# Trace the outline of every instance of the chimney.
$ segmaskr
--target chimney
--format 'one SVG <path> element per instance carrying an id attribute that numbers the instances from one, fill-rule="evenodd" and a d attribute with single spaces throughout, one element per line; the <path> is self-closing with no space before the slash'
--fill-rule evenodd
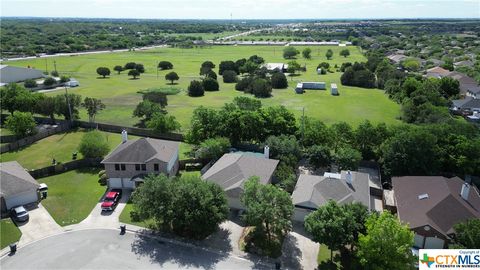
<path id="1" fill-rule="evenodd" d="M 350 185 L 352 185 L 352 175 L 349 169 L 346 174 L 346 183 Z"/>
<path id="2" fill-rule="evenodd" d="M 470 186 L 469 184 L 465 182 L 462 186 L 460 196 L 461 194 L 461 196 L 464 200 L 468 201 L 469 194 L 470 190 Z"/>
<path id="3" fill-rule="evenodd" d="M 269 147 L 267 144 L 264 148 L 264 157 L 267 159 L 269 159 Z"/>
<path id="4" fill-rule="evenodd" d="M 122 135 L 122 143 L 128 142 L 127 141 L 128 139 L 128 135 L 126 130 L 124 130 L 126 129 L 122 130 L 121 137 Z"/>

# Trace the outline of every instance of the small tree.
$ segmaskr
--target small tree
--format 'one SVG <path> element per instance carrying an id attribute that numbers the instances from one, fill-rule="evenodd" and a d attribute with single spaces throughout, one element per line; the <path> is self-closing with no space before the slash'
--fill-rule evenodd
<path id="1" fill-rule="evenodd" d="M 235 62 L 231 61 L 221 61 L 219 65 L 219 74 L 222 75 L 223 75 L 224 72 L 228 70 L 232 70 L 236 72 L 238 72 L 238 70 L 236 68 Z"/>
<path id="2" fill-rule="evenodd" d="M 16 135 L 22 137 L 29 135 L 31 135 L 36 133 L 36 124 L 34 119 L 31 113 L 29 112 L 23 112 L 15 111 L 13 114 L 8 116 L 5 122 L 5 126 L 10 130 Z"/>
<path id="3" fill-rule="evenodd" d="M 267 248 L 272 246 L 274 240 L 276 240 L 288 233 L 292 227 L 291 218 L 294 208 L 289 194 L 275 186 L 261 184 L 258 177 L 252 177 L 244 183 L 245 192 L 241 195 L 241 202 L 246 206 L 246 213 L 244 219 L 248 225 L 255 226 L 255 238 L 265 239 L 267 243 Z M 265 250 L 266 254 L 270 255 L 271 250 Z M 281 249 L 281 243 L 279 245 Z"/>
<path id="4" fill-rule="evenodd" d="M 302 52 L 302 54 L 303 58 L 307 59 L 311 59 L 311 54 L 312 50 L 309 48 L 305 48 Z"/>
<path id="5" fill-rule="evenodd" d="M 258 78 L 254 80 L 252 84 L 252 93 L 253 93 L 255 97 L 264 98 L 269 97 L 271 96 L 272 88 L 271 84 L 266 80 L 264 79 Z"/>
<path id="6" fill-rule="evenodd" d="M 295 58 L 295 57 L 299 52 L 296 48 L 289 46 L 287 47 L 285 47 L 283 51 L 283 57 L 286 59 L 290 59 Z"/>
<path id="7" fill-rule="evenodd" d="M 211 71 L 208 71 L 205 75 L 206 78 L 210 78 L 216 80 L 217 80 L 217 75 L 213 70 L 209 70 Z"/>
<path id="8" fill-rule="evenodd" d="M 276 72 L 272 74 L 271 79 L 271 83 L 273 88 L 279 89 L 283 89 L 288 87 L 288 82 L 286 77 L 283 73 L 279 72 Z"/>
<path id="9" fill-rule="evenodd" d="M 214 79 L 206 77 L 203 81 L 202 80 L 203 86 L 205 91 L 217 91 L 219 90 L 219 86 L 218 82 Z"/>
<path id="10" fill-rule="evenodd" d="M 165 75 L 165 79 L 170 81 L 172 85 L 175 83 L 173 82 L 179 80 L 179 77 L 177 73 L 172 71 L 173 72 L 170 72 Z"/>
<path id="11" fill-rule="evenodd" d="M 56 85 L 56 81 L 55 79 L 51 77 L 48 77 L 44 79 L 43 85 L 48 88 L 54 85 L 55 83 Z"/>
<path id="12" fill-rule="evenodd" d="M 228 152 L 228 150 L 231 146 L 230 142 L 228 138 L 220 137 L 215 138 L 207 139 L 200 144 L 200 148 L 195 153 L 196 157 L 202 159 L 215 160 L 219 158 L 224 154 Z"/>
<path id="13" fill-rule="evenodd" d="M 137 79 L 138 76 L 140 76 L 140 72 L 139 71 L 135 69 L 131 69 L 128 73 L 128 75 L 133 77 L 133 79 Z"/>
<path id="14" fill-rule="evenodd" d="M 116 73 L 119 74 L 123 71 L 124 71 L 124 67 L 120 66 L 121 65 L 117 65 L 112 69 L 118 72 Z"/>
<path id="15" fill-rule="evenodd" d="M 36 113 L 47 116 L 53 121 L 55 121 L 55 116 L 54 118 L 55 110 L 55 98 L 51 96 L 43 96 L 43 97 L 38 99 L 38 100 L 35 104 L 35 110 L 34 108 L 35 113 Z"/>
<path id="16" fill-rule="evenodd" d="M 60 78 L 60 83 L 65 83 L 71 80 L 70 79 L 68 76 L 66 76 L 62 75 Z"/>
<path id="17" fill-rule="evenodd" d="M 398 218 L 386 211 L 379 215 L 375 214 L 370 216 L 366 222 L 366 234 L 360 234 L 359 239 L 357 255 L 361 264 L 370 269 L 398 269 L 400 270 L 413 268 L 414 258 L 411 252 L 411 248 L 414 243 L 414 233 L 405 225 L 401 224 Z M 389 259 L 384 259 L 387 253 Z"/>
<path id="18" fill-rule="evenodd" d="M 93 122 L 95 121 L 95 117 L 99 112 L 105 108 L 105 104 L 102 103 L 101 100 L 94 98 L 86 97 L 84 100 L 84 102 L 82 104 L 83 107 L 85 107 L 89 116 L 89 122 Z"/>
<path id="19" fill-rule="evenodd" d="M 223 73 L 223 82 L 226 83 L 235 83 L 237 80 L 237 73 L 235 71 L 231 70 L 225 70 Z"/>
<path id="20" fill-rule="evenodd" d="M 171 62 L 167 61 L 160 61 L 158 65 L 158 68 L 162 70 L 166 70 L 173 69 L 173 64 Z"/>
<path id="21" fill-rule="evenodd" d="M 155 130 L 156 132 L 163 133 L 179 130 L 181 126 L 174 116 L 164 114 L 164 113 L 159 112 L 155 112 L 151 117 L 146 123 L 147 128 L 149 128 Z"/>
<path id="22" fill-rule="evenodd" d="M 156 103 L 151 101 L 147 99 L 145 99 L 138 104 L 133 112 L 133 116 L 141 118 L 145 118 L 143 119 L 147 121 L 156 113 L 159 112 L 163 112 L 163 108 L 162 104 Z"/>
<path id="23" fill-rule="evenodd" d="M 344 56 L 345 58 L 350 55 L 350 51 L 348 49 L 344 49 L 339 52 L 340 56 Z"/>
<path id="24" fill-rule="evenodd" d="M 104 136 L 100 131 L 94 130 L 88 132 L 84 134 L 81 140 L 79 147 L 79 152 L 86 158 L 101 158 L 108 154 L 109 150 L 109 145 Z"/>
<path id="25" fill-rule="evenodd" d="M 35 80 L 31 79 L 27 79 L 26 81 L 25 79 L 24 86 L 24 87 L 29 88 L 33 88 L 37 87 L 37 84 Z"/>
<path id="26" fill-rule="evenodd" d="M 52 72 L 51 70 L 51 74 L 50 72 L 51 76 L 56 77 L 60 76 L 59 75 L 58 71 L 54 70 Z"/>
<path id="27" fill-rule="evenodd" d="M 139 63 L 137 64 L 136 64 L 134 69 L 138 71 L 140 73 L 144 73 L 145 71 L 144 65 Z"/>
<path id="28" fill-rule="evenodd" d="M 294 75 L 297 70 L 300 70 L 301 66 L 295 61 L 290 61 L 288 64 L 287 72 L 291 75 Z"/>
<path id="29" fill-rule="evenodd" d="M 203 96 L 204 94 L 204 90 L 202 82 L 196 80 L 192 80 L 194 81 L 191 81 L 189 86 L 188 89 L 188 95 L 192 97 L 196 97 Z"/>
<path id="30" fill-rule="evenodd" d="M 104 78 L 109 75 L 110 75 L 110 69 L 106 67 L 98 67 L 96 71 L 98 72 L 96 73 L 100 75 Z"/>
<path id="31" fill-rule="evenodd" d="M 134 62 L 129 62 L 127 63 L 126 63 L 124 67 L 126 70 L 130 69 L 134 69 L 136 65 L 136 63 Z"/>
<path id="32" fill-rule="evenodd" d="M 213 62 L 209 61 L 206 61 L 202 63 L 200 69 L 200 75 L 204 75 L 206 74 L 215 68 L 215 64 Z"/>
<path id="33" fill-rule="evenodd" d="M 333 55 L 333 51 L 330 49 L 328 49 L 325 55 L 328 60 L 332 60 L 331 59 Z"/>

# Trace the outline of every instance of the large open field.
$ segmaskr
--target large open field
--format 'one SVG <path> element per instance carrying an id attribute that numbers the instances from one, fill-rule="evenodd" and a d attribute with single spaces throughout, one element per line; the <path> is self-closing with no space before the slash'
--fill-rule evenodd
<path id="1" fill-rule="evenodd" d="M 217 66 L 223 60 L 235 60 L 256 54 L 265 58 L 266 62 L 288 62 L 282 58 L 283 46 L 219 46 L 193 49 L 166 48 L 144 51 L 36 59 L 11 62 L 5 64 L 25 67 L 29 65 L 39 69 L 45 69 L 46 63 L 50 72 L 55 63 L 60 74 L 68 74 L 79 80 L 81 86 L 69 91 L 84 96 L 100 98 L 108 107 L 97 116 L 97 121 L 125 125 L 134 125 L 139 120 L 131 116 L 133 110 L 141 99 L 141 95 L 136 92 L 146 88 L 168 86 L 163 76 L 169 71 L 159 71 L 157 76 L 156 66 L 158 61 L 164 60 L 171 61 L 174 65 L 174 70 L 180 77 L 177 87 L 185 90 L 191 80 L 201 78 L 198 74 L 201 63 L 206 60 L 212 60 Z M 380 90 L 341 86 L 339 72 L 322 75 L 316 75 L 316 66 L 323 61 L 339 65 L 344 62 L 365 61 L 364 57 L 356 47 L 349 47 L 351 54 L 347 59 L 337 54 L 343 47 L 323 47 L 312 47 L 312 60 L 296 59 L 302 65 L 306 65 L 308 71 L 290 80 L 288 89 L 273 90 L 273 97 L 261 101 L 266 105 L 282 104 L 299 116 L 304 106 L 306 115 L 322 120 L 329 124 L 338 121 L 345 121 L 355 125 L 366 119 L 376 122 L 398 123 L 399 106 L 393 102 Z M 178 118 L 184 131 L 188 127 L 191 114 L 194 109 L 201 105 L 218 108 L 235 97 L 244 94 L 234 90 L 234 84 L 224 84 L 219 77 L 220 85 L 220 92 L 207 92 L 203 97 L 193 98 L 186 95 L 186 90 L 168 98 L 168 112 Z M 130 61 L 145 64 L 146 72 L 137 80 L 130 80 L 125 71 L 118 76 L 112 69 L 112 75 L 105 79 L 98 78 L 96 68 L 102 66 L 112 68 L 116 65 L 122 65 Z M 339 84 L 340 96 L 331 96 L 329 91 L 309 91 L 302 95 L 295 94 L 293 89 L 298 81 L 322 81 Z M 334 50 L 334 59 L 327 61 L 325 57 L 326 49 Z M 63 94 L 63 90 L 49 93 L 50 95 Z M 89 119 L 83 110 L 81 114 L 82 119 Z"/>

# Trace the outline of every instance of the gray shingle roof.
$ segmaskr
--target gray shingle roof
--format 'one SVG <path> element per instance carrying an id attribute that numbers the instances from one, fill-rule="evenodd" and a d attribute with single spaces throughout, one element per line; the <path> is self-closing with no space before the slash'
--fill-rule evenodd
<path id="1" fill-rule="evenodd" d="M 246 154 L 229 153 L 223 155 L 217 162 L 201 176 L 204 180 L 216 183 L 222 187 L 230 196 L 238 196 L 243 190 L 243 183 L 252 176 L 258 176 L 261 183 L 265 184 L 269 183 L 272 176 L 279 162 L 278 160 L 264 158 Z"/>
<path id="2" fill-rule="evenodd" d="M 408 223 L 411 228 L 415 228 L 428 225 L 434 228 L 446 236 L 454 232 L 453 225 L 467 219 L 476 218 L 480 218 L 480 196 L 477 189 L 471 185 L 468 201 L 463 200 L 460 195 L 461 188 L 464 181 L 457 177 L 451 178 L 447 178 L 439 176 L 405 176 L 403 177 L 393 177 L 392 181 L 398 215 L 401 220 Z M 428 198 L 420 200 L 418 196 L 424 194 L 428 194 Z"/>
<path id="3" fill-rule="evenodd" d="M 129 140 L 121 144 L 108 155 L 102 162 L 103 164 L 108 163 L 145 163 L 155 159 L 162 161 L 167 162 L 173 157 L 178 150 L 179 144 L 178 142 L 147 138 L 141 138 L 137 140 Z"/>
<path id="4" fill-rule="evenodd" d="M 0 163 L 0 195 L 3 197 L 7 197 L 28 191 L 35 190 L 40 186 L 35 179 L 16 161 L 8 162 Z"/>
<path id="5" fill-rule="evenodd" d="M 346 171 L 341 171 L 341 179 L 315 175 L 308 175 L 302 174 L 299 178 L 292 196 L 292 201 L 294 205 L 298 205 L 315 209 L 325 204 L 330 200 L 334 200 L 340 204 L 344 204 L 352 202 L 358 202 L 363 204 L 370 209 L 370 199 L 369 174 L 357 172 L 352 172 L 352 185 L 347 184 L 345 179 Z"/>

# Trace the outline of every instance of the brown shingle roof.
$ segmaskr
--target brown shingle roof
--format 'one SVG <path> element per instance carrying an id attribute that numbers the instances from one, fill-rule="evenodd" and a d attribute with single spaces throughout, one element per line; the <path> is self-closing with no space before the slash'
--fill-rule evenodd
<path id="1" fill-rule="evenodd" d="M 137 140 L 129 140 L 121 144 L 108 155 L 101 163 L 145 163 L 151 160 L 156 159 L 166 162 L 169 162 L 174 155 L 178 152 L 179 142 L 154 139 L 150 138 L 141 138 Z"/>
<path id="2" fill-rule="evenodd" d="M 414 228 L 429 225 L 446 236 L 453 233 L 453 225 L 471 218 L 480 218 L 480 198 L 479 191 L 473 186 L 471 186 L 468 201 L 461 198 L 460 193 L 462 185 L 464 181 L 457 177 L 451 178 L 447 178 L 439 176 L 406 176 L 402 177 L 393 177 L 392 181 L 399 219 L 410 224 L 410 228 Z M 428 198 L 424 199 L 418 199 L 421 194 L 428 194 Z"/>

